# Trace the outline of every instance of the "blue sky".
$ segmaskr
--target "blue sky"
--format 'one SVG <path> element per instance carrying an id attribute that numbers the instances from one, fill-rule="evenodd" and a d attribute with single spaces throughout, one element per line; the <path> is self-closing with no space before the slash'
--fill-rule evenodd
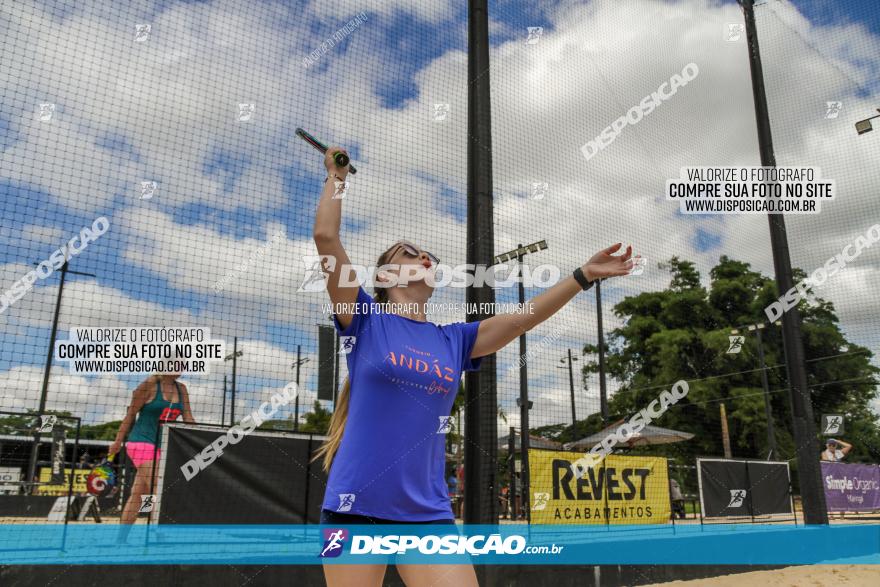
<path id="1" fill-rule="evenodd" d="M 821 25 L 845 23 L 854 23 L 863 25 L 876 34 L 880 34 L 880 12 L 876 3 L 872 0 L 848 0 L 839 2 L 822 0 L 794 0 L 793 4 L 813 23 Z"/>

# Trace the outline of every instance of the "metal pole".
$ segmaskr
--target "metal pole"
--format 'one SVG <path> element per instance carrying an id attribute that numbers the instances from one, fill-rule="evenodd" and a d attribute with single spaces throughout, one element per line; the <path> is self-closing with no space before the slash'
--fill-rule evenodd
<path id="1" fill-rule="evenodd" d="M 792 409 L 793 432 L 798 463 L 798 472 L 803 503 L 805 524 L 828 524 L 828 517 L 819 461 L 816 455 L 820 453 L 817 441 L 800 328 L 801 318 L 796 306 L 782 315 L 783 338 Z M 761 164 L 766 167 L 776 167 L 772 137 L 754 14 L 754 0 L 739 0 L 743 9 L 748 46 Z M 771 243 L 778 290 L 781 294 L 788 291 L 794 286 L 784 218 L 783 214 L 768 214 Z"/>
<path id="2" fill-rule="evenodd" d="M 491 113 L 490 104 L 489 48 L 487 0 L 468 0 L 468 126 L 467 159 L 468 193 L 466 262 L 477 267 L 493 266 L 494 250 Z M 494 354 L 483 358 L 480 371 L 466 373 L 468 405 L 466 412 L 466 436 L 468 440 L 465 454 L 466 488 L 464 522 L 471 524 L 498 524 L 498 502 L 496 494 L 497 440 L 497 407 L 496 358 Z M 481 304 L 495 304 L 494 288 L 484 285 L 480 287 L 469 286 L 466 291 L 466 301 L 481 309 Z M 467 316 L 467 321 L 478 321 L 491 317 L 493 313 L 479 312 Z"/>
<path id="3" fill-rule="evenodd" d="M 508 496 L 508 508 L 510 520 L 514 520 L 516 516 L 516 509 L 515 502 L 517 485 L 515 475 L 515 454 L 516 450 L 515 443 L 515 428 L 510 426 L 509 431 L 508 447 L 509 473 Z"/>
<path id="4" fill-rule="evenodd" d="M 305 470 L 305 477 L 306 481 L 304 490 L 303 509 L 303 520 L 304 524 L 308 524 L 310 522 L 309 515 L 309 510 L 308 506 L 309 502 L 309 496 L 310 492 L 309 489 L 312 484 L 311 461 L 311 457 L 313 449 L 313 444 L 312 442 L 313 436 L 310 432 L 308 435 L 308 442 L 307 453 L 310 457 L 306 459 Z"/>
<path id="5" fill-rule="evenodd" d="M 61 268 L 60 275 L 60 280 L 53 320 L 45 368 L 38 411 L 38 416 L 42 415 L 46 409 L 48 385 L 53 359 L 60 309 L 64 286 L 68 269 L 68 263 L 66 260 Z M 40 433 L 38 428 L 34 435 L 29 462 L 26 482 L 29 484 L 29 493 L 34 490 L 34 479 L 38 457 L 40 441 Z"/>
<path id="6" fill-rule="evenodd" d="M 233 425 L 235 420 L 236 385 L 237 363 L 237 358 L 238 354 L 237 349 L 237 335 L 234 339 L 233 360 L 233 367 L 231 393 L 230 414 L 230 425 Z"/>
<path id="7" fill-rule="evenodd" d="M 757 336 L 758 348 L 758 352 L 761 369 L 761 374 L 764 396 L 765 412 L 767 423 L 767 436 L 769 452 L 768 458 L 776 458 L 777 450 L 774 425 L 770 400 L 770 396 L 768 380 L 762 341 L 761 329 L 756 326 L 755 331 Z"/>
<path id="8" fill-rule="evenodd" d="M 221 413 L 221 425 L 225 425 L 225 411 L 226 407 L 227 387 L 227 375 L 224 375 L 223 392 L 222 404 Z"/>
<path id="9" fill-rule="evenodd" d="M 63 524 L 67 525 L 71 506 L 71 497 L 73 496 L 74 478 L 76 474 L 77 457 L 81 428 L 81 421 L 78 417 L 76 420 L 76 433 L 71 461 L 71 473 L 70 478 L 68 481 L 68 498 L 66 506 L 65 520 Z M 62 468 L 64 468 L 64 463 L 62 463 Z"/>
<path id="10" fill-rule="evenodd" d="M 600 385 L 600 410 L 603 426 L 607 425 L 609 420 L 605 371 L 605 359 L 604 336 L 601 299 L 601 280 L 597 280 L 595 284 L 596 294 L 597 320 L 598 356 L 599 379 Z"/>
<path id="11" fill-rule="evenodd" d="M 571 407 L 572 421 L 573 431 L 575 427 L 577 422 L 576 416 L 575 397 L 573 379 L 573 375 L 572 358 L 571 349 L 568 349 L 568 365 L 570 384 Z"/>
<path id="12" fill-rule="evenodd" d="M 297 350 L 296 379 L 296 386 L 297 392 L 295 398 L 294 430 L 294 431 L 298 431 L 299 407 L 299 401 L 300 377 L 301 355 L 301 345 L 297 345 Z"/>
<path id="13" fill-rule="evenodd" d="M 519 336 L 520 376 L 520 394 L 519 399 L 521 418 L 521 464 L 523 507 L 525 512 L 526 520 L 530 522 L 530 475 L 528 463 L 529 437 L 530 433 L 529 416 L 530 403 L 528 399 L 528 384 L 526 352 L 526 333 L 524 332 Z M 519 276 L 518 291 L 520 308 L 524 306 L 523 259 L 523 255 L 518 255 Z M 518 248 L 522 248 L 522 244 L 518 244 Z"/>

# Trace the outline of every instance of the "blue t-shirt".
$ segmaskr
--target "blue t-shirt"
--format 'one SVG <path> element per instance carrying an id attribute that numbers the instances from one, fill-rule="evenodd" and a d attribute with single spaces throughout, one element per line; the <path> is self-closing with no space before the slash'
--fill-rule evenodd
<path id="1" fill-rule="evenodd" d="M 363 288 L 358 288 L 358 312 L 344 331 L 333 316 L 344 348 L 347 342 L 351 348 L 346 356 L 350 383 L 349 411 L 340 445 L 332 463 L 322 507 L 327 510 L 399 521 L 420 522 L 453 518 L 444 474 L 446 437 L 444 421 L 448 420 L 463 370 L 478 370 L 482 359 L 469 359 L 480 322 L 458 323 L 441 326 L 380 311 Z"/>

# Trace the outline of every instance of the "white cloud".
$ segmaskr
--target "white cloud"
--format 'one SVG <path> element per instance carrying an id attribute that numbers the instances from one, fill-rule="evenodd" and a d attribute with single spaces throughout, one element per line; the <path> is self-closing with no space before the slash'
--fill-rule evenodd
<path id="1" fill-rule="evenodd" d="M 52 411 L 66 411 L 77 417 L 81 417 L 84 424 L 123 419 L 134 388 L 128 390 L 123 382 L 112 376 L 105 376 L 90 380 L 83 376 L 70 374 L 64 368 L 56 366 L 53 370 L 47 392 L 46 409 Z M 40 397 L 44 372 L 43 368 L 27 366 L 20 366 L 0 373 L 0 410 L 23 411 L 27 409 L 36 410 L 38 405 L 34 399 Z"/>

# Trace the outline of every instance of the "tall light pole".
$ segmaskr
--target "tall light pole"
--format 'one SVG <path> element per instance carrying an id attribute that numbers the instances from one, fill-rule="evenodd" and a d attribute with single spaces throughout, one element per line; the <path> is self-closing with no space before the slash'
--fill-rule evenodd
<path id="1" fill-rule="evenodd" d="M 467 131 L 467 218 L 466 263 L 476 268 L 490 266 L 494 253 L 494 193 L 492 171 L 491 94 L 489 70 L 490 62 L 488 0 L 468 0 Z M 467 372 L 465 386 L 468 402 L 465 427 L 465 465 L 467 476 L 463 519 L 465 523 L 498 524 L 498 505 L 496 481 L 497 467 L 497 430 L 494 424 L 497 413 L 497 390 L 496 357 L 494 353 L 483 358 L 480 370 Z M 472 285 L 466 288 L 466 302 L 480 308 L 490 308 L 495 299 L 495 290 L 485 284 L 479 287 Z M 466 316 L 467 322 L 480 321 L 490 317 L 493 313 L 481 310 Z"/>
<path id="2" fill-rule="evenodd" d="M 761 375 L 765 408 L 765 414 L 767 422 L 768 459 L 777 457 L 777 449 L 774 424 L 770 400 L 770 396 L 766 365 L 761 332 L 765 327 L 765 323 L 757 323 L 746 326 L 747 330 L 756 333 L 758 353 L 761 370 Z M 739 335 L 739 329 L 732 329 L 730 334 Z M 781 325 L 778 321 L 774 324 Z"/>
<path id="3" fill-rule="evenodd" d="M 598 365 L 599 371 L 600 397 L 600 410 L 603 426 L 608 425 L 608 410 L 606 380 L 605 367 L 605 355 L 604 334 L 602 310 L 601 299 L 601 285 L 602 279 L 597 279 L 595 283 L 597 316 Z"/>
<path id="4" fill-rule="evenodd" d="M 297 360 L 293 363 L 291 367 L 296 369 L 296 380 L 295 378 L 297 392 L 295 398 L 294 430 L 298 432 L 299 406 L 300 373 L 300 367 L 304 364 L 309 362 L 310 358 L 301 358 L 301 345 L 297 345 Z"/>
<path id="5" fill-rule="evenodd" d="M 517 403 L 520 407 L 521 419 L 521 449 L 523 498 L 529 498 L 529 477 L 528 454 L 530 428 L 529 423 L 529 411 L 532 406 L 532 402 L 528 400 L 528 388 L 526 350 L 526 332 L 519 336 L 520 364 L 520 393 Z M 526 254 L 535 253 L 548 248 L 546 241 L 542 240 L 526 246 L 519 244 L 516 249 L 497 255 L 494 260 L 496 265 L 515 258 L 518 262 L 518 291 L 520 308 L 524 306 L 523 258 Z M 530 521 L 530 508 L 525 506 L 526 519 Z"/>
<path id="6" fill-rule="evenodd" d="M 575 395 L 573 379 L 573 370 L 572 361 L 579 361 L 578 357 L 573 357 L 572 354 L 571 349 L 567 349 L 567 357 L 570 386 L 571 413 L 572 419 L 572 427 L 574 432 L 577 421 L 576 416 L 575 399 Z M 566 362 L 566 357 L 560 359 L 561 364 Z M 562 366 L 557 366 L 557 368 L 566 368 L 564 365 Z"/>
<path id="7" fill-rule="evenodd" d="M 515 473 L 515 436 L 516 430 L 513 426 L 509 427 L 508 446 L 508 459 L 509 473 L 508 496 L 508 508 L 510 516 L 510 520 L 516 519 L 517 513 L 516 504 L 515 500 L 517 487 Z"/>
<path id="8" fill-rule="evenodd" d="M 234 339 L 234 347 L 233 352 L 225 357 L 224 361 L 232 360 L 232 379 L 230 405 L 230 425 L 234 424 L 235 411 L 236 389 L 237 358 L 243 355 L 243 352 L 237 350 L 237 335 Z"/>
<path id="9" fill-rule="evenodd" d="M 66 258 L 60 270 L 60 278 L 50 338 L 38 411 L 38 416 L 42 416 L 46 408 L 49 379 L 52 365 L 63 291 L 67 273 L 92 277 L 97 277 L 93 274 L 74 271 L 69 269 L 69 262 Z M 40 440 L 39 426 L 34 434 L 29 462 L 26 482 L 29 483 L 30 493 L 34 488 L 35 476 L 39 450 Z"/>
<path id="10" fill-rule="evenodd" d="M 792 410 L 792 426 L 798 462 L 798 473 L 802 498 L 804 520 L 805 524 L 828 524 L 828 517 L 819 461 L 815 456 L 819 454 L 802 339 L 800 314 L 796 306 L 783 314 L 782 319 L 783 338 Z M 765 167 L 776 167 L 771 128 L 754 12 L 754 0 L 739 0 L 744 16 L 749 58 L 761 164 Z M 771 244 L 777 285 L 779 293 L 788 292 L 794 285 L 784 214 L 768 214 Z"/>
<path id="11" fill-rule="evenodd" d="M 226 407 L 227 387 L 227 375 L 224 375 L 223 390 L 222 406 L 221 411 L 221 425 L 225 425 L 225 411 Z"/>

